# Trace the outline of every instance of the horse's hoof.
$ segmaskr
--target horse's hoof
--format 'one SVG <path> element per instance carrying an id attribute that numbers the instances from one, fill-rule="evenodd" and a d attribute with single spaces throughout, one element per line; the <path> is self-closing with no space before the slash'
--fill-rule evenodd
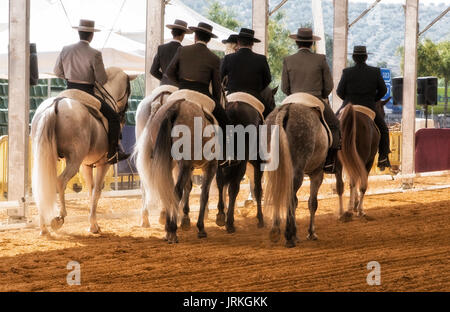
<path id="1" fill-rule="evenodd" d="M 270 232 L 269 237 L 271 241 L 275 243 L 279 241 L 281 236 L 281 232 L 279 228 L 272 228 L 272 230 Z"/>
<path id="2" fill-rule="evenodd" d="M 165 225 L 166 223 L 166 213 L 163 211 L 161 211 L 159 219 L 159 223 L 162 225 Z"/>
<path id="3" fill-rule="evenodd" d="M 293 239 L 286 241 L 285 247 L 286 246 L 288 248 L 292 248 L 296 246 L 296 244 L 295 239 Z"/>
<path id="4" fill-rule="evenodd" d="M 148 218 L 144 218 L 141 223 L 141 227 L 144 228 L 150 228 L 150 224 Z"/>
<path id="5" fill-rule="evenodd" d="M 167 233 L 165 239 L 169 244 L 178 243 L 178 239 L 176 233 Z"/>
<path id="6" fill-rule="evenodd" d="M 318 240 L 318 236 L 314 233 L 312 234 L 308 234 L 307 237 L 308 240 L 312 240 L 313 241 Z"/>
<path id="7" fill-rule="evenodd" d="M 199 234 L 197 235 L 199 239 L 204 238 L 208 237 L 207 236 L 207 233 L 203 230 L 197 233 Z"/>
<path id="8" fill-rule="evenodd" d="M 235 233 L 236 229 L 235 229 L 234 225 L 226 225 L 226 229 L 229 234 Z"/>
<path id="9" fill-rule="evenodd" d="M 101 233 L 100 228 L 97 224 L 93 224 L 95 225 L 91 225 L 89 229 L 89 233 L 90 232 L 93 234 L 99 234 Z"/>
<path id="10" fill-rule="evenodd" d="M 191 225 L 190 222 L 190 218 L 187 216 L 185 216 L 182 218 L 181 225 L 182 230 L 186 231 L 190 230 Z"/>
<path id="11" fill-rule="evenodd" d="M 63 225 L 64 223 L 64 218 L 60 216 L 57 217 L 51 220 L 51 228 L 55 231 L 59 230 Z"/>
<path id="12" fill-rule="evenodd" d="M 219 212 L 216 216 L 216 224 L 221 227 L 224 226 L 225 226 L 225 214 L 220 214 Z"/>
<path id="13" fill-rule="evenodd" d="M 342 216 L 338 219 L 343 222 L 348 222 L 352 221 L 352 219 L 353 213 L 349 211 L 345 212 Z"/>
<path id="14" fill-rule="evenodd" d="M 260 228 L 264 228 L 264 221 L 263 220 L 259 220 L 257 224 L 257 227 Z"/>

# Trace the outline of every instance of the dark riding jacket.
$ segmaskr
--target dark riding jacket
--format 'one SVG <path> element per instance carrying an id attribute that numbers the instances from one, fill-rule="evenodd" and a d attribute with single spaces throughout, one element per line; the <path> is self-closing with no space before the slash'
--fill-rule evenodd
<path id="1" fill-rule="evenodd" d="M 386 94 L 387 90 L 386 86 L 381 74 L 380 68 L 369 66 L 365 64 L 358 64 L 352 67 L 346 68 L 344 70 L 336 91 L 338 96 L 344 101 L 342 107 L 344 107 L 348 102 L 359 105 L 365 106 L 375 111 L 375 103 L 381 99 Z"/>
<path id="2" fill-rule="evenodd" d="M 229 93 L 240 92 L 245 92 L 254 96 L 262 101 L 261 92 L 271 83 L 271 75 L 267 59 L 264 55 L 254 53 L 250 48 L 241 48 L 237 52 L 225 56 L 221 65 L 221 79 L 223 80 L 225 76 L 228 76 L 228 81 L 227 88 Z"/>
<path id="3" fill-rule="evenodd" d="M 153 76 L 159 80 L 161 85 L 171 85 L 178 86 L 178 84 L 168 78 L 166 74 L 165 75 L 166 70 L 181 44 L 181 43 L 175 40 L 159 46 L 151 67 L 150 72 Z"/>

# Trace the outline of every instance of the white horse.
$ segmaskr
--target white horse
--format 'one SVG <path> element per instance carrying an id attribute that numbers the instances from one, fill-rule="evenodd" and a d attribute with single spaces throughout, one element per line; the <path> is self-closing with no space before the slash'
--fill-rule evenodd
<path id="1" fill-rule="evenodd" d="M 174 92 L 178 90 L 178 88 L 170 85 L 164 85 L 155 89 L 152 93 L 140 102 L 136 111 L 136 125 L 135 129 L 136 139 L 136 145 L 133 156 L 137 160 L 139 148 L 138 142 L 145 127 L 150 124 L 151 120 L 160 107 L 164 105 L 167 101 L 167 98 Z M 151 206 L 157 206 L 155 199 L 155 197 L 150 194 L 146 194 L 146 189 L 143 184 L 145 182 L 141 180 L 141 187 L 142 195 L 141 226 L 145 228 L 150 227 L 149 218 L 149 210 Z M 160 219 L 160 223 L 165 224 L 165 217 L 163 212 Z M 140 175 L 144 169 L 140 167 L 138 163 L 137 164 L 138 173 L 141 169 Z M 144 161 L 151 161 L 149 158 Z"/>
<path id="2" fill-rule="evenodd" d="M 32 122 L 32 130 L 34 164 L 32 176 L 32 182 L 33 194 L 39 211 L 41 235 L 49 234 L 47 226 L 50 223 L 53 230 L 57 230 L 63 225 L 66 212 L 64 191 L 68 182 L 78 171 L 80 167 L 86 183 L 90 200 L 90 232 L 99 234 L 100 230 L 96 218 L 96 210 L 105 175 L 110 166 L 106 161 L 108 146 L 107 132 L 101 122 L 92 115 L 84 104 L 69 98 L 51 98 L 42 103 L 37 110 Z M 104 87 L 106 98 L 112 105 L 116 106 L 122 120 L 122 126 L 130 92 L 130 81 L 137 76 L 129 76 L 119 68 L 111 67 L 106 70 L 108 80 Z M 63 172 L 57 177 L 57 163 L 59 155 L 64 155 L 66 166 Z M 56 213 L 56 192 L 58 192 L 60 201 L 59 211 Z M 95 180 L 93 176 L 93 164 L 97 168 Z"/>

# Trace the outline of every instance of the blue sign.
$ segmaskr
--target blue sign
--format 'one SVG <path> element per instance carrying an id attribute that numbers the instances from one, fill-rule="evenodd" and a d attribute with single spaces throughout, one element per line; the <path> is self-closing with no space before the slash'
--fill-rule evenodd
<path id="1" fill-rule="evenodd" d="M 384 80 L 387 89 L 386 93 L 382 99 L 383 100 L 388 99 L 386 98 L 391 97 L 390 102 L 386 103 L 385 108 L 389 109 L 395 112 L 400 111 L 401 111 L 401 107 L 393 105 L 392 93 L 391 88 L 392 87 L 391 70 L 387 68 L 380 68 L 381 74 Z"/>

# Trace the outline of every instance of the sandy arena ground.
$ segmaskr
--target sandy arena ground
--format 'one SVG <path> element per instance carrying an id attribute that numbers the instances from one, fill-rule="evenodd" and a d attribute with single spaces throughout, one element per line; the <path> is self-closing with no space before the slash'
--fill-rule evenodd
<path id="1" fill-rule="evenodd" d="M 284 248 L 284 239 L 275 245 L 268 240 L 270 226 L 260 229 L 256 228 L 255 207 L 242 207 L 248 193 L 244 188 L 237 201 L 241 204 L 236 213 L 236 233 L 230 235 L 215 224 L 216 211 L 211 209 L 206 223 L 207 239 L 197 239 L 195 223 L 197 214 L 194 210 L 191 215 L 191 231 L 178 231 L 179 244 L 169 245 L 163 241 L 164 229 L 157 221 L 158 212 L 153 212 L 151 229 L 139 228 L 139 217 L 135 213 L 142 203 L 139 198 L 101 198 L 99 205 L 99 223 L 103 234 L 95 235 L 88 233 L 88 200 L 68 200 L 69 217 L 61 230 L 50 238 L 40 238 L 36 228 L 0 232 L 0 291 L 299 291 L 450 291 L 450 189 L 367 196 L 365 203 L 366 212 L 376 220 L 367 222 L 356 218 L 350 223 L 340 223 L 336 217 L 337 197 L 332 195 L 332 185 L 323 185 L 316 220 L 318 241 L 306 241 L 309 213 L 306 202 L 301 202 L 297 211 L 297 223 L 300 242 L 295 249 Z M 81 286 L 67 286 L 67 263 L 74 260 L 81 264 Z M 366 266 L 369 261 L 378 261 L 381 266 L 381 286 L 369 286 L 365 280 L 369 271 Z M 416 179 L 416 187 L 450 183 L 450 176 Z M 400 186 L 398 181 L 374 182 L 369 185 L 370 191 L 375 192 Z M 194 207 L 198 204 L 198 187 L 195 187 L 191 202 Z M 215 207 L 217 198 L 213 189 L 210 199 L 211 208 Z M 309 188 L 305 187 L 298 193 L 301 199 L 305 198 Z M 117 218 L 104 218 L 113 211 Z"/>

